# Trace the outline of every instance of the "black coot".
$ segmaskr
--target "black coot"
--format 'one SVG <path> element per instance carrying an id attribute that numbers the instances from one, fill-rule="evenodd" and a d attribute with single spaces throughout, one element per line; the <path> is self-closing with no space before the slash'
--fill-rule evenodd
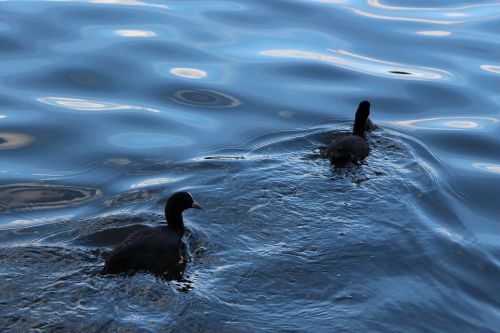
<path id="1" fill-rule="evenodd" d="M 370 109 L 370 103 L 367 101 L 361 101 L 356 112 L 352 133 L 338 133 L 334 136 L 332 141 L 326 150 L 326 154 L 333 164 L 339 166 L 348 166 L 359 163 L 362 160 L 369 154 L 369 148 L 368 144 L 364 138 L 364 133 L 373 129 L 375 127 L 369 119 Z"/>
<path id="2" fill-rule="evenodd" d="M 189 208 L 195 208 L 200 209 L 201 207 L 188 192 L 177 192 L 170 197 L 167 201 L 165 209 L 165 213 L 167 224 L 166 226 L 156 227 L 135 232 L 124 241 L 115 249 L 111 252 L 105 263 L 103 274 L 109 274 L 126 273 L 131 274 L 139 270 L 147 271 L 166 278 L 180 278 L 184 269 L 183 254 L 184 246 L 181 240 L 185 230 L 182 216 L 182 212 Z"/>

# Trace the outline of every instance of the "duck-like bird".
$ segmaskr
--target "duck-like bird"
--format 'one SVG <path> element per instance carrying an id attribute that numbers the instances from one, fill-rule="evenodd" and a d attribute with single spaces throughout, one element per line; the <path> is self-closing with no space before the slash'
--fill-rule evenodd
<path id="1" fill-rule="evenodd" d="M 355 118 L 352 133 L 337 133 L 328 147 L 326 151 L 326 155 L 334 165 L 341 166 L 348 166 L 359 163 L 362 160 L 369 154 L 369 147 L 367 142 L 364 137 L 365 131 L 370 131 L 373 127 L 373 123 L 369 120 L 370 108 L 370 103 L 367 101 L 362 101 L 359 105 L 355 115 Z"/>
<path id="2" fill-rule="evenodd" d="M 102 274 L 114 274 L 123 273 L 132 274 L 138 271 L 147 271 L 159 276 L 171 279 L 177 279 L 181 277 L 185 266 L 183 259 L 184 245 L 181 240 L 185 230 L 182 215 L 183 211 L 190 208 L 194 208 L 201 209 L 201 207 L 188 192 L 177 192 L 168 199 L 165 208 L 165 213 L 167 225 L 138 231 L 132 234 L 112 251 L 106 261 Z"/>

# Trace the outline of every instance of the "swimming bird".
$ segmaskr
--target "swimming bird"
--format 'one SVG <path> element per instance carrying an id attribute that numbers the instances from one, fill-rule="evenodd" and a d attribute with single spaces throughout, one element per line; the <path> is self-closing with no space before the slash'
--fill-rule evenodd
<path id="1" fill-rule="evenodd" d="M 326 151 L 326 155 L 335 166 L 349 166 L 353 164 L 357 164 L 367 156 L 369 152 L 369 147 L 367 142 L 364 137 L 365 131 L 371 131 L 374 127 L 373 123 L 369 120 L 370 108 L 370 103 L 367 101 L 362 101 L 359 105 L 355 115 L 355 118 L 352 133 L 336 133 Z"/>
<path id="2" fill-rule="evenodd" d="M 110 254 L 105 263 L 102 274 L 134 273 L 141 270 L 150 272 L 156 275 L 171 279 L 177 279 L 181 277 L 185 266 L 183 259 L 184 245 L 181 240 L 185 230 L 182 214 L 184 210 L 191 208 L 201 209 L 201 207 L 188 192 L 177 192 L 168 199 L 165 208 L 166 226 L 155 227 L 135 232 L 120 244 Z"/>

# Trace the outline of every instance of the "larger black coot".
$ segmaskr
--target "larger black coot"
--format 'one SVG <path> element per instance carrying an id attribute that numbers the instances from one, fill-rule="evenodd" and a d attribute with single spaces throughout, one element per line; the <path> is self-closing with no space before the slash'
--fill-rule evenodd
<path id="1" fill-rule="evenodd" d="M 166 226 L 156 227 L 135 232 L 112 251 L 105 263 L 103 274 L 132 273 L 143 270 L 147 271 L 166 278 L 180 278 L 184 269 L 183 255 L 182 254 L 184 247 L 181 240 L 185 230 L 182 216 L 182 212 L 189 208 L 195 208 L 200 209 L 201 207 L 188 192 L 177 192 L 170 197 L 167 201 L 165 209 L 165 213 L 167 224 Z"/>
<path id="2" fill-rule="evenodd" d="M 356 114 L 352 133 L 337 133 L 332 140 L 326 151 L 326 154 L 333 164 L 339 166 L 347 166 L 359 163 L 362 160 L 369 154 L 369 148 L 368 144 L 364 138 L 364 133 L 373 129 L 373 125 L 369 119 L 370 109 L 370 103 L 367 101 L 362 101 L 359 105 Z"/>

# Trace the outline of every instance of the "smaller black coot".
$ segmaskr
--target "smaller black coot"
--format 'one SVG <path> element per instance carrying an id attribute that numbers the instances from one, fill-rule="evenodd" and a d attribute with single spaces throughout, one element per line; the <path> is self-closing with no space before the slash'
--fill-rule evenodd
<path id="1" fill-rule="evenodd" d="M 194 208 L 201 209 L 201 207 L 188 192 L 177 192 L 168 199 L 165 208 L 165 213 L 167 225 L 134 232 L 115 249 L 110 254 L 105 263 L 102 274 L 114 274 L 123 273 L 132 274 L 139 270 L 147 271 L 166 278 L 180 278 L 185 266 L 183 259 L 184 245 L 181 240 L 185 231 L 182 214 L 183 211 L 189 208 Z"/>
<path id="2" fill-rule="evenodd" d="M 370 103 L 367 101 L 362 101 L 359 105 L 355 115 L 355 118 L 352 133 L 336 133 L 326 151 L 326 155 L 334 165 L 341 166 L 348 166 L 359 163 L 362 160 L 369 154 L 369 147 L 364 137 L 365 131 L 371 131 L 374 127 L 373 123 L 369 120 L 370 108 Z"/>

